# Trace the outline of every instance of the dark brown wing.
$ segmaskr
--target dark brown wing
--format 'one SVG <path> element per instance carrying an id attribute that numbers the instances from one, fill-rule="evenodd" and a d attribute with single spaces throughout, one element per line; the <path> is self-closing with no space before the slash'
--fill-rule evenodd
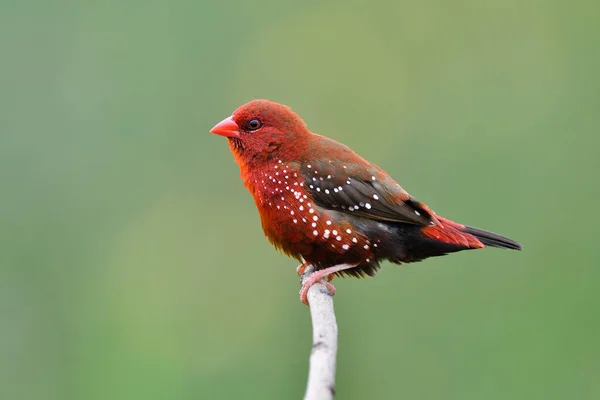
<path id="1" fill-rule="evenodd" d="M 414 199 L 398 184 L 380 169 L 374 166 L 369 166 L 333 161 L 324 161 L 303 164 L 298 167 L 305 180 L 306 190 L 310 193 L 316 204 L 323 208 L 335 210 L 375 220 L 409 223 L 420 225 L 429 225 L 436 224 L 437 220 L 428 207 Z"/>

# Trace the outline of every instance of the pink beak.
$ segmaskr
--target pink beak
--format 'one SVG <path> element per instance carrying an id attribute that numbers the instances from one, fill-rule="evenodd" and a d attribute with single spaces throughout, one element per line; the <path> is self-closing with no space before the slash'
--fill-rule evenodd
<path id="1" fill-rule="evenodd" d="M 211 133 L 216 134 L 227 137 L 232 137 L 239 138 L 240 136 L 239 127 L 233 119 L 232 117 L 228 117 L 213 127 L 210 131 Z"/>

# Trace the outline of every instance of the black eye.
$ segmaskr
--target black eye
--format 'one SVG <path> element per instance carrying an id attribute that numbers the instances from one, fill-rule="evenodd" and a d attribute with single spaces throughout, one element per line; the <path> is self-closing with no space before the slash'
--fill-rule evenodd
<path id="1" fill-rule="evenodd" d="M 251 131 L 253 131 L 259 129 L 262 125 L 261 121 L 257 118 L 251 118 L 246 124 L 246 128 Z"/>

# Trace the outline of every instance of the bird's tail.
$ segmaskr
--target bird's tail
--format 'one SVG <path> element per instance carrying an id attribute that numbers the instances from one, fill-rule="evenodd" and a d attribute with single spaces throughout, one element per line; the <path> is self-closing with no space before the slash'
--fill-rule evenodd
<path id="1" fill-rule="evenodd" d="M 522 250 L 522 246 L 517 242 L 513 240 L 495 233 L 487 231 L 481 229 L 468 226 L 464 226 L 462 232 L 475 236 L 478 240 L 486 246 L 509 249 L 518 250 Z"/>
<path id="2" fill-rule="evenodd" d="M 481 248 L 486 246 L 517 250 L 522 250 L 522 246 L 517 242 L 504 236 L 477 228 L 459 224 L 447 219 L 441 217 L 437 217 L 442 225 L 434 225 L 423 228 L 420 232 L 426 237 L 449 244 L 457 245 L 468 249 Z"/>

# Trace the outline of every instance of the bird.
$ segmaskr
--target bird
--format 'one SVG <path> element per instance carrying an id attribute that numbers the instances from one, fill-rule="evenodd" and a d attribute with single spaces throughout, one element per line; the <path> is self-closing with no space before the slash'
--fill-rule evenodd
<path id="1" fill-rule="evenodd" d="M 309 264 L 315 271 L 303 282 L 300 292 L 301 301 L 308 305 L 307 296 L 308 288 L 318 282 L 324 283 L 333 294 L 336 288 L 328 282 L 335 276 L 373 277 L 380 269 L 382 260 L 397 264 L 416 262 L 432 257 L 460 251 L 488 247 L 521 250 L 522 246 L 516 241 L 492 232 L 457 223 L 436 214 L 426 205 L 413 197 L 380 167 L 364 159 L 348 147 L 330 138 L 311 132 L 303 120 L 288 106 L 264 99 L 256 99 L 240 106 L 229 116 L 214 126 L 210 132 L 227 138 L 230 151 L 239 167 L 241 178 L 254 199 L 266 237 L 277 249 L 301 262 L 297 270 L 300 276 Z"/>

